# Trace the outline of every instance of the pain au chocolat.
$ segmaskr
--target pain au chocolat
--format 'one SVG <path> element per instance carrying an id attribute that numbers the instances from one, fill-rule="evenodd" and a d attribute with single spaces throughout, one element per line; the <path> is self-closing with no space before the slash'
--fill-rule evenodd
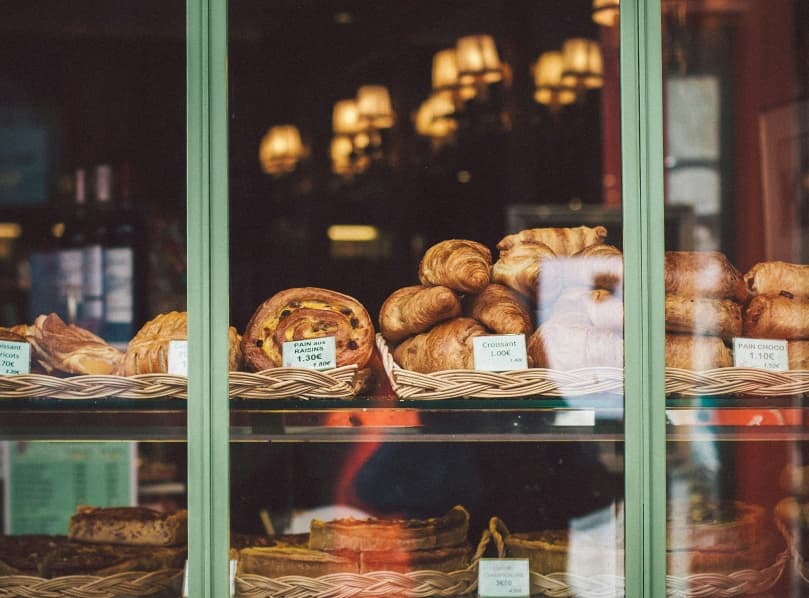
<path id="1" fill-rule="evenodd" d="M 665 256 L 665 290 L 667 294 L 678 295 L 689 297 L 701 297 L 719 299 L 729 299 L 741 303 L 745 301 L 748 293 L 741 273 L 733 266 L 725 255 L 716 251 L 666 251 Z"/>
<path id="2" fill-rule="evenodd" d="M 355 364 L 360 368 L 364 367 L 371 358 L 374 345 L 374 329 L 372 321 L 365 307 L 354 298 L 336 291 L 314 287 L 301 287 L 280 291 L 260 305 L 246 326 L 242 340 L 242 351 L 246 366 L 254 371 L 283 366 L 283 346 L 285 342 L 333 336 L 335 341 L 337 367 Z"/>

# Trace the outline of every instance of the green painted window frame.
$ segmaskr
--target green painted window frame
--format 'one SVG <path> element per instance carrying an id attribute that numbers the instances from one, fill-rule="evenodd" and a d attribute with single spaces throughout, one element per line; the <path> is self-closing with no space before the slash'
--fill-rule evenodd
<path id="1" fill-rule="evenodd" d="M 228 207 L 227 0 L 186 0 L 187 34 L 187 186 L 189 358 L 188 440 L 189 548 L 189 596 L 196 598 L 222 598 L 230 594 L 228 563 L 229 533 L 229 412 L 227 380 L 227 329 L 229 312 Z M 663 294 L 663 189 L 661 20 L 659 0 L 624 0 L 621 5 L 620 42 L 623 223 L 625 263 L 625 441 L 626 597 L 631 598 L 665 596 L 665 436 Z"/>

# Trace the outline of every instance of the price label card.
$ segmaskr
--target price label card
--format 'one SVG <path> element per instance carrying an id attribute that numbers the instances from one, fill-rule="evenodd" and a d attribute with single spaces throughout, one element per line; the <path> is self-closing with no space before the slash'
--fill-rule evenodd
<path id="1" fill-rule="evenodd" d="M 173 375 L 188 376 L 188 345 L 187 341 L 179 340 L 174 340 L 169 342 L 168 361 L 168 373 Z"/>
<path id="2" fill-rule="evenodd" d="M 527 357 L 525 335 L 521 334 L 511 334 L 507 335 L 496 335 L 473 337 L 474 362 L 476 370 L 487 371 L 507 371 L 527 368 Z"/>
<path id="3" fill-rule="evenodd" d="M 529 563 L 527 559 L 483 559 L 479 560 L 479 598 L 530 598 L 530 589 Z"/>
<path id="4" fill-rule="evenodd" d="M 283 367 L 294 367 L 321 370 L 332 369 L 336 367 L 336 350 L 334 337 L 322 337 L 317 338 L 286 342 L 283 345 Z"/>
<path id="5" fill-rule="evenodd" d="M 788 344 L 786 340 L 757 339 L 747 338 L 733 338 L 734 367 L 747 367 L 764 369 L 774 371 L 785 371 L 789 370 L 788 359 Z"/>
<path id="6" fill-rule="evenodd" d="M 22 374 L 26 374 L 30 373 L 30 344 L 17 342 L 5 341 L 0 341 L 0 374 L 9 375 Z"/>

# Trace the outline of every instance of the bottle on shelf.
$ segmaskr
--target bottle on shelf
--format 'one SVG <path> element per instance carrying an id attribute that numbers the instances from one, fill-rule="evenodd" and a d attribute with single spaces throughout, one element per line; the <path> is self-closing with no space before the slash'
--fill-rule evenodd
<path id="1" fill-rule="evenodd" d="M 88 226 L 86 173 L 85 169 L 77 169 L 74 178 L 73 201 L 65 215 L 64 226 L 57 255 L 59 308 L 59 315 L 68 323 L 78 323 L 83 316 L 84 256 L 87 240 Z"/>
<path id="2" fill-rule="evenodd" d="M 93 184 L 94 192 L 94 201 L 90 211 L 89 224 L 87 229 L 86 240 L 82 254 L 83 277 L 82 282 L 82 297 L 83 303 L 79 325 L 97 334 L 101 333 L 104 314 L 103 259 L 104 246 L 107 236 L 107 230 L 106 219 L 103 207 L 111 200 L 111 168 L 105 164 L 95 168 Z"/>
<path id="3" fill-rule="evenodd" d="M 119 194 L 116 198 L 112 197 L 112 175 L 107 176 L 109 192 L 99 195 L 100 211 L 105 219 L 105 238 L 103 244 L 103 320 L 101 336 L 112 345 L 124 349 L 136 331 L 136 326 L 140 321 L 138 305 L 138 295 L 144 263 L 139 249 L 142 245 L 142 229 L 131 202 L 131 184 L 128 167 L 121 170 Z"/>

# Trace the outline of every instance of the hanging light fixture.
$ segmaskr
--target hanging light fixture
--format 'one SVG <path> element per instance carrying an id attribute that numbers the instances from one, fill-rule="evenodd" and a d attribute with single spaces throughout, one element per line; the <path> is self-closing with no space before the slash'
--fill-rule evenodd
<path id="1" fill-rule="evenodd" d="M 464 85 L 497 83 L 503 79 L 503 68 L 493 38 L 488 35 L 470 35 L 458 39 L 456 43 L 456 51 L 457 69 L 460 83 Z"/>
<path id="2" fill-rule="evenodd" d="M 360 118 L 365 120 L 372 128 L 379 129 L 383 129 L 392 127 L 394 123 L 394 115 L 390 95 L 387 88 L 381 85 L 363 85 L 358 89 L 356 101 Z"/>
<path id="3" fill-rule="evenodd" d="M 299 131 L 295 125 L 279 125 L 271 127 L 261 140 L 259 150 L 259 159 L 264 172 L 276 176 L 291 173 L 304 155 L 304 148 Z"/>
<path id="4" fill-rule="evenodd" d="M 617 25 L 619 19 L 620 9 L 620 0 L 593 0 L 592 7 L 592 18 L 594 22 L 602 26 L 609 27 L 613 27 Z"/>
<path id="5" fill-rule="evenodd" d="M 577 97 L 576 90 L 572 87 L 564 85 L 562 76 L 563 70 L 563 58 L 561 53 L 556 51 L 542 53 L 533 66 L 532 70 L 535 87 L 534 99 L 541 104 L 550 106 L 553 111 L 561 106 L 573 103 Z"/>
<path id="6" fill-rule="evenodd" d="M 418 134 L 437 140 L 445 139 L 454 133 L 457 128 L 457 123 L 452 117 L 455 110 L 451 92 L 442 91 L 433 94 L 421 104 L 416 114 L 415 121 L 416 129 Z"/>
<path id="7" fill-rule="evenodd" d="M 600 47 L 597 42 L 584 38 L 571 38 L 564 42 L 562 50 L 563 63 L 562 84 L 577 89 L 593 89 L 603 87 L 603 65 Z"/>
<path id="8" fill-rule="evenodd" d="M 457 53 L 455 48 L 450 48 L 439 51 L 434 55 L 432 65 L 432 89 L 437 92 L 450 91 L 456 96 L 459 102 L 467 101 L 475 97 L 476 91 L 474 84 L 461 84 L 458 69 Z"/>
<path id="9" fill-rule="evenodd" d="M 360 132 L 363 128 L 358 106 L 356 100 L 352 99 L 345 99 L 336 102 L 333 109 L 332 124 L 333 132 L 338 135 L 354 135 Z"/>

